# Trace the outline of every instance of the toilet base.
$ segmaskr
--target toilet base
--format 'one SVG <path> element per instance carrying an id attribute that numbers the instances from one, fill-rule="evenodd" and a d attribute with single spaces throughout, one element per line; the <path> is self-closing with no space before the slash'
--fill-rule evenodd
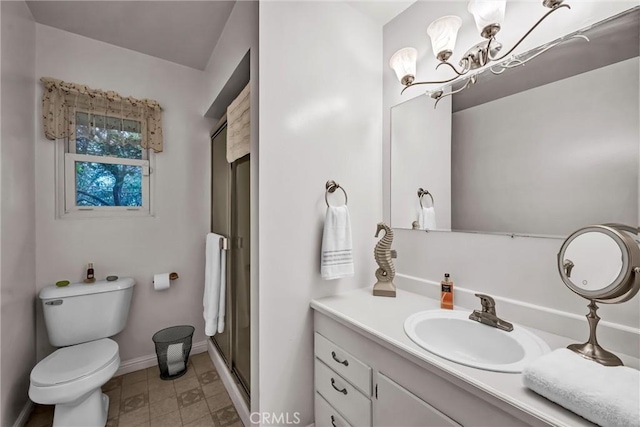
<path id="1" fill-rule="evenodd" d="M 103 427 L 106 425 L 109 405 L 109 397 L 102 393 L 101 388 L 97 388 L 92 392 L 73 402 L 68 404 L 59 404 L 55 406 L 53 427 Z"/>

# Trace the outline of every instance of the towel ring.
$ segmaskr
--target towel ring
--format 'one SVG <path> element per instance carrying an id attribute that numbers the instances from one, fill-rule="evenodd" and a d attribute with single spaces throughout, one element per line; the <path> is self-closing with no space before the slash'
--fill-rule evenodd
<path id="1" fill-rule="evenodd" d="M 423 208 L 424 208 L 423 204 L 422 203 L 422 198 L 424 195 L 428 195 L 431 199 L 432 204 L 432 208 L 435 205 L 433 196 L 432 195 L 429 191 L 424 190 L 423 188 L 419 188 L 417 192 L 417 193 L 419 199 L 420 207 Z"/>
<path id="2" fill-rule="evenodd" d="M 333 193 L 337 190 L 335 189 L 340 189 L 344 193 L 345 201 L 345 205 L 347 205 L 348 201 L 348 197 L 346 191 L 339 184 L 332 180 L 330 180 L 326 182 L 326 184 L 325 201 L 327 205 L 327 208 L 331 206 L 328 201 L 328 193 Z"/>

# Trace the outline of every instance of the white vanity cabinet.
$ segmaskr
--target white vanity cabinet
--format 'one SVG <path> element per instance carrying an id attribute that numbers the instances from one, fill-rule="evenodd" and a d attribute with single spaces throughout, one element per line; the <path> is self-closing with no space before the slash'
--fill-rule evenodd
<path id="1" fill-rule="evenodd" d="M 548 425 L 538 418 L 520 410 L 449 375 L 435 367 L 420 366 L 382 343 L 376 342 L 376 337 L 357 332 L 341 323 L 317 311 L 314 322 L 315 333 L 315 427 L 368 426 L 390 427 L 399 426 L 405 427 L 416 426 L 422 427 L 475 426 L 510 427 L 538 425 Z"/>
<path id="2" fill-rule="evenodd" d="M 369 366 L 319 333 L 315 333 L 315 427 L 352 426 L 356 427 L 373 426 L 387 427 L 394 426 L 412 427 L 439 426 L 460 426 L 460 425 L 380 372 L 373 372 Z"/>

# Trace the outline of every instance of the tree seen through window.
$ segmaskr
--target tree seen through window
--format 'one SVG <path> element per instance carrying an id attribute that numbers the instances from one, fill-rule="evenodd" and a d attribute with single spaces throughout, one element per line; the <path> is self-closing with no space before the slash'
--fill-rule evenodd
<path id="1" fill-rule="evenodd" d="M 143 172 L 141 166 L 133 165 L 80 161 L 75 161 L 76 189 L 76 205 L 81 206 L 142 206 L 142 180 Z M 142 134 L 140 130 L 140 122 L 108 117 L 92 116 L 93 122 L 89 122 L 89 115 L 85 113 L 77 113 L 76 120 L 76 153 L 86 155 L 130 159 L 143 159 L 143 150 L 141 143 Z"/>

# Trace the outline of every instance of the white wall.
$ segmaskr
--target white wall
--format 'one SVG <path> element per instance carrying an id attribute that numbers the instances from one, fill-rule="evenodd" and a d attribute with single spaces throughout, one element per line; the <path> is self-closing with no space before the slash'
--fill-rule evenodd
<path id="1" fill-rule="evenodd" d="M 155 214 L 154 218 L 56 219 L 54 203 L 54 143 L 44 138 L 41 122 L 37 120 L 36 161 L 36 218 L 38 231 L 36 281 L 38 290 L 62 278 L 77 282 L 85 276 L 87 262 L 94 262 L 97 278 L 111 274 L 134 277 L 137 282 L 127 328 L 114 339 L 120 344 L 120 356 L 123 361 L 155 353 L 152 334 L 164 327 L 188 323 L 196 327 L 194 343 L 204 339 L 202 303 L 204 277 L 204 239 L 209 227 L 209 132 L 214 122 L 203 117 L 204 92 L 207 82 L 204 72 L 42 25 L 37 25 L 36 77 L 48 76 L 107 90 L 114 90 L 124 95 L 158 100 L 163 108 L 164 152 L 156 155 L 154 200 Z M 153 273 L 175 271 L 181 276 L 167 292 L 153 292 L 151 283 Z M 41 315 L 38 319 L 38 357 L 42 359 L 50 350 Z M 38 117 L 40 117 L 42 86 L 37 84 Z"/>
<path id="2" fill-rule="evenodd" d="M 376 224 L 382 219 L 381 180 L 381 28 L 344 2 L 262 2 L 260 6 L 260 229 L 260 278 L 260 411 L 265 412 L 300 412 L 301 426 L 313 423 L 313 337 L 312 314 L 308 304 L 312 299 L 374 284 L 375 265 L 373 254 Z M 355 277 L 331 281 L 322 281 L 319 272 L 321 234 L 325 209 L 324 184 L 332 178 L 348 191 L 354 245 Z"/>
<path id="3" fill-rule="evenodd" d="M 407 230 L 397 230 L 395 246 L 399 254 L 396 265 L 397 272 L 438 282 L 447 271 L 458 286 L 581 315 L 586 314 L 586 301 L 570 292 L 560 280 L 556 265 L 556 255 L 563 241 L 557 239 L 517 238 L 513 239 L 503 236 L 479 235 L 460 233 L 420 233 Z M 429 40 L 424 34 L 425 25 L 443 15 L 457 14 L 463 17 L 463 26 L 458 37 L 456 58 L 479 39 L 472 18 L 466 11 L 466 2 L 417 2 L 384 27 L 384 97 L 385 195 L 389 190 L 389 173 L 390 107 L 424 92 L 417 89 L 405 96 L 400 95 L 401 86 L 387 63 L 390 56 L 400 47 L 415 46 L 419 52 L 417 80 L 447 76 L 444 71 L 433 72 L 436 62 L 431 51 Z M 572 9 L 559 11 L 549 18 L 518 50 L 523 51 L 635 6 L 637 2 L 579 2 L 571 2 Z M 538 2 L 511 2 L 507 4 L 506 21 L 500 34 L 500 39 L 507 47 L 545 11 Z M 633 301 L 618 305 L 601 307 L 599 314 L 603 319 L 636 328 L 640 327 L 640 298 L 636 297 Z M 389 210 L 388 195 L 385 199 L 385 214 L 388 219 Z"/>
<path id="4" fill-rule="evenodd" d="M 35 23 L 24 1 L 1 2 L 1 82 L 2 90 L 1 107 L 0 160 L 1 200 L 0 289 L 2 329 L 0 334 L 1 362 L 0 425 L 12 425 L 28 400 L 29 373 L 35 362 L 35 313 L 34 309 L 36 249 L 35 224 L 34 142 L 35 134 L 35 117 L 34 110 L 35 88 Z"/>
<path id="5" fill-rule="evenodd" d="M 259 315 L 258 311 L 259 299 L 259 208 L 258 204 L 259 174 L 259 69 L 258 18 L 259 9 L 257 1 L 237 1 L 232 11 L 205 70 L 207 82 L 205 88 L 206 94 L 202 111 L 208 111 L 211 105 L 219 95 L 246 53 L 250 50 L 250 81 L 251 125 L 251 262 L 251 405 L 251 411 L 258 412 L 260 399 L 259 376 Z"/>

